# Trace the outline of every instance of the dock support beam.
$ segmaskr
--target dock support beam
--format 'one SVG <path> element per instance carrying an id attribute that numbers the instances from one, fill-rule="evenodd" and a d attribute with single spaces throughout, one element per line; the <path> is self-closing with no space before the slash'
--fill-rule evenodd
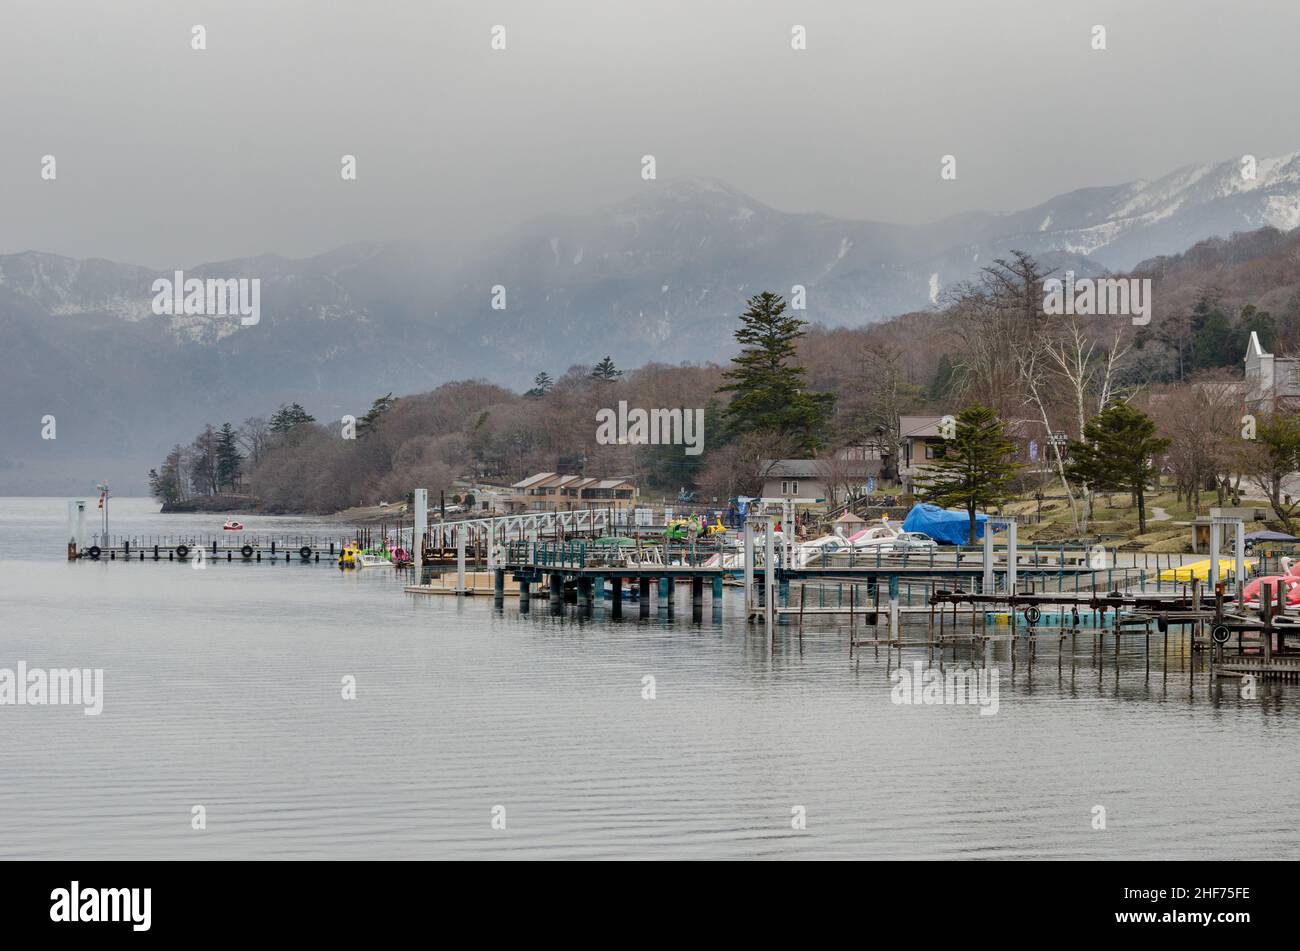
<path id="1" fill-rule="evenodd" d="M 754 575 L 755 553 L 753 526 L 751 520 L 746 518 L 744 525 L 743 559 L 744 567 L 745 610 L 747 622 L 753 618 L 755 605 L 753 596 L 754 588 Z"/>
<path id="2" fill-rule="evenodd" d="M 1212 592 L 1217 590 L 1217 585 L 1220 581 L 1219 560 L 1224 528 L 1230 528 L 1234 535 L 1233 549 L 1234 553 L 1235 584 L 1239 603 L 1245 580 L 1245 541 L 1244 522 L 1241 518 L 1217 516 L 1211 518 L 1210 531 L 1210 567 L 1209 578 Z"/>
<path id="3" fill-rule="evenodd" d="M 987 595 L 994 593 L 994 571 L 993 534 L 991 527 L 986 524 L 983 542 L 982 561 L 982 570 L 981 593 Z"/>
<path id="4" fill-rule="evenodd" d="M 1009 593 L 1014 595 L 1017 589 L 1018 552 L 1017 533 L 1017 523 L 1014 517 L 1007 517 L 1005 521 L 1007 529 L 1007 588 Z"/>
<path id="5" fill-rule="evenodd" d="M 505 573 L 504 569 L 498 568 L 494 570 L 494 601 L 500 603 L 504 601 Z"/>
<path id="6" fill-rule="evenodd" d="M 643 576 L 638 578 L 639 615 L 644 616 L 648 616 L 650 610 L 651 592 L 651 578 Z"/>
<path id="7" fill-rule="evenodd" d="M 1209 585 L 1212 592 L 1216 590 L 1219 579 L 1219 557 L 1221 541 L 1221 523 L 1212 517 L 1210 527 L 1209 556 L 1210 562 L 1208 576 Z"/>
<path id="8" fill-rule="evenodd" d="M 428 490 L 423 488 L 415 488 L 413 494 L 414 524 L 413 553 L 416 569 L 416 582 L 421 583 L 424 563 L 424 542 L 427 529 Z"/>
<path id="9" fill-rule="evenodd" d="M 552 572 L 549 576 L 549 598 L 551 605 L 556 605 L 562 603 L 563 599 L 563 576 L 557 572 Z"/>
<path id="10" fill-rule="evenodd" d="M 899 641 L 899 577 L 892 574 L 889 578 L 889 615 L 888 632 L 891 643 Z"/>
<path id="11" fill-rule="evenodd" d="M 768 518 L 765 529 L 764 602 L 764 610 L 765 632 L 770 642 L 774 643 L 775 634 L 774 611 L 776 570 L 775 555 L 774 520 Z"/>
<path id="12" fill-rule="evenodd" d="M 989 516 L 986 521 L 983 544 L 982 573 L 982 593 L 989 594 L 996 592 L 994 563 L 993 531 L 996 526 L 1006 528 L 1007 559 L 1004 582 L 1007 593 L 1012 596 L 1016 592 L 1018 552 L 1017 539 L 1017 523 L 1014 517 L 1006 516 L 1001 517 Z"/>
<path id="13" fill-rule="evenodd" d="M 523 613 L 528 613 L 530 609 L 531 590 L 531 585 L 529 581 L 521 579 L 518 583 L 519 589 L 519 599 L 520 611 Z"/>
<path id="14" fill-rule="evenodd" d="M 623 578 L 618 576 L 611 578 L 612 597 L 611 612 L 613 617 L 621 617 L 622 613 L 622 600 Z"/>
<path id="15" fill-rule="evenodd" d="M 466 555 L 466 533 L 463 531 L 457 531 L 457 594 L 465 594 L 465 583 Z"/>

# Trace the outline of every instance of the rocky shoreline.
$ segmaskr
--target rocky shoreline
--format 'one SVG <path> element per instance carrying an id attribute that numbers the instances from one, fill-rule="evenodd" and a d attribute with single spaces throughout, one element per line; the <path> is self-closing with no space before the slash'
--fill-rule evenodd
<path id="1" fill-rule="evenodd" d="M 285 513 L 273 513 L 259 500 L 245 496 L 206 496 L 182 501 L 163 501 L 160 511 L 163 514 L 186 513 L 260 514 L 287 514 Z"/>

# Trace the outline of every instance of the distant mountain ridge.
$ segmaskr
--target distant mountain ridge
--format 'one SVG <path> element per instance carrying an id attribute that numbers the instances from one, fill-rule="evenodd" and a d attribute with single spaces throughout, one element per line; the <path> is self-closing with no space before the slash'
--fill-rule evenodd
<path id="1" fill-rule="evenodd" d="M 376 394 L 427 390 L 451 378 L 482 377 L 522 389 L 539 369 L 556 373 L 610 354 L 623 367 L 651 361 L 725 360 L 733 350 L 734 319 L 752 293 L 804 285 L 808 292 L 808 320 L 851 327 L 935 305 L 944 291 L 1015 247 L 1083 275 L 1130 268 L 1141 261 L 1180 252 L 1207 238 L 1269 226 L 1285 231 L 1300 226 L 1300 157 L 1300 152 L 1258 162 L 1254 180 L 1243 179 L 1239 159 L 1181 168 L 1154 181 L 1076 190 L 1015 213 L 971 212 L 921 226 L 845 220 L 823 213 L 783 213 L 714 178 L 645 182 L 635 197 L 594 213 L 541 217 L 480 248 L 466 263 L 428 255 L 411 243 L 364 243 L 298 261 L 267 255 L 185 269 L 185 277 L 260 278 L 262 319 L 256 327 L 241 327 L 237 318 L 152 314 L 152 281 L 173 272 L 34 252 L 0 256 L 0 341 L 5 353 L 0 399 L 10 411 L 0 423 L 0 491 L 36 491 L 60 474 L 110 456 L 139 477 L 174 440 L 187 439 L 204 420 L 238 420 L 296 399 L 322 418 L 364 411 Z M 60 420 L 57 441 L 40 441 L 38 420 L 48 412 Z M 493 287 L 505 288 L 505 309 L 493 309 Z"/>

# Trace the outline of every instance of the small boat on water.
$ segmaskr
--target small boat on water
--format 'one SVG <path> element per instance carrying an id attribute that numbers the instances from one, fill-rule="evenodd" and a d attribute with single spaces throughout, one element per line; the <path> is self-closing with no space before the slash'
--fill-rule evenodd
<path id="1" fill-rule="evenodd" d="M 399 533 L 393 533 L 380 545 L 367 545 L 361 540 L 350 542 L 341 549 L 339 557 L 339 566 L 345 568 L 365 568 L 384 567 L 401 569 L 410 567 L 413 562 L 412 553 L 405 547 Z"/>
<path id="2" fill-rule="evenodd" d="M 244 531 L 244 524 L 235 520 L 227 520 L 223 525 L 223 531 Z"/>
<path id="3" fill-rule="evenodd" d="M 355 564 L 357 568 L 380 567 L 393 567 L 393 562 L 389 553 L 385 551 L 364 550 L 355 552 Z"/>
<path id="4" fill-rule="evenodd" d="M 1253 610 L 1260 610 L 1264 586 L 1268 584 L 1272 592 L 1271 598 L 1275 599 L 1278 586 L 1284 586 L 1286 606 L 1294 608 L 1300 605 L 1300 564 L 1287 557 L 1281 557 L 1280 562 L 1282 574 L 1256 577 L 1244 586 L 1243 595 L 1244 606 Z"/>
<path id="5" fill-rule="evenodd" d="M 819 563 L 832 564 L 832 556 L 876 556 L 876 552 L 888 556 L 926 555 L 938 549 L 938 543 L 925 533 L 902 531 L 885 519 L 879 525 L 868 527 L 846 537 L 836 534 L 830 534 L 802 542 L 792 542 L 792 559 L 795 567 L 806 567 Z M 738 541 L 735 546 L 723 552 L 711 556 L 701 564 L 705 567 L 721 567 L 727 570 L 743 570 L 746 564 L 743 549 Z M 785 536 L 780 530 L 773 532 L 774 548 L 778 554 L 784 551 Z M 760 557 L 766 545 L 764 533 L 756 533 L 755 548 Z"/>

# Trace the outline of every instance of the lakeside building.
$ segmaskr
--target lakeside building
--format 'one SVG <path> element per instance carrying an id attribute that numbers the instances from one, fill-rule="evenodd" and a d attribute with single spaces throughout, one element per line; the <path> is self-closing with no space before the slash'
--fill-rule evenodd
<path id="1" fill-rule="evenodd" d="M 817 459 L 771 459 L 760 461 L 765 473 L 761 495 L 765 498 L 783 497 L 788 498 L 829 498 L 825 482 L 817 473 Z"/>
<path id="2" fill-rule="evenodd" d="M 925 416 L 899 416 L 899 479 L 905 492 L 914 492 L 916 481 L 928 466 L 943 456 L 945 441 L 940 433 L 941 415 Z M 1004 421 L 1007 437 L 1018 447 L 1014 457 L 1031 472 L 1050 471 L 1054 463 L 1053 443 L 1061 445 L 1063 453 L 1069 437 L 1065 431 L 1048 433 L 1040 419 L 1012 419 Z"/>
<path id="3" fill-rule="evenodd" d="M 865 494 L 873 479 L 880 491 L 882 464 L 880 459 L 867 459 L 850 452 L 841 452 L 819 458 L 797 459 L 766 459 L 760 461 L 763 474 L 762 497 L 767 498 L 790 498 L 823 499 L 830 505 L 841 499 Z"/>
<path id="4" fill-rule="evenodd" d="M 513 494 L 505 501 L 506 511 L 511 514 L 526 512 L 553 511 L 587 507 L 622 508 L 634 506 L 639 498 L 639 490 L 633 481 L 623 478 L 604 479 L 574 475 L 565 475 L 552 472 L 540 472 L 510 486 Z"/>
<path id="5" fill-rule="evenodd" d="M 1300 357 L 1275 355 L 1264 350 L 1256 332 L 1251 331 L 1245 358 L 1245 392 L 1244 401 L 1247 412 L 1256 413 L 1272 413 L 1280 402 L 1300 400 Z"/>
<path id="6" fill-rule="evenodd" d="M 915 480 L 929 462 L 942 457 L 944 440 L 938 431 L 943 415 L 928 416 L 899 416 L 899 479 L 906 492 L 913 491 Z"/>

